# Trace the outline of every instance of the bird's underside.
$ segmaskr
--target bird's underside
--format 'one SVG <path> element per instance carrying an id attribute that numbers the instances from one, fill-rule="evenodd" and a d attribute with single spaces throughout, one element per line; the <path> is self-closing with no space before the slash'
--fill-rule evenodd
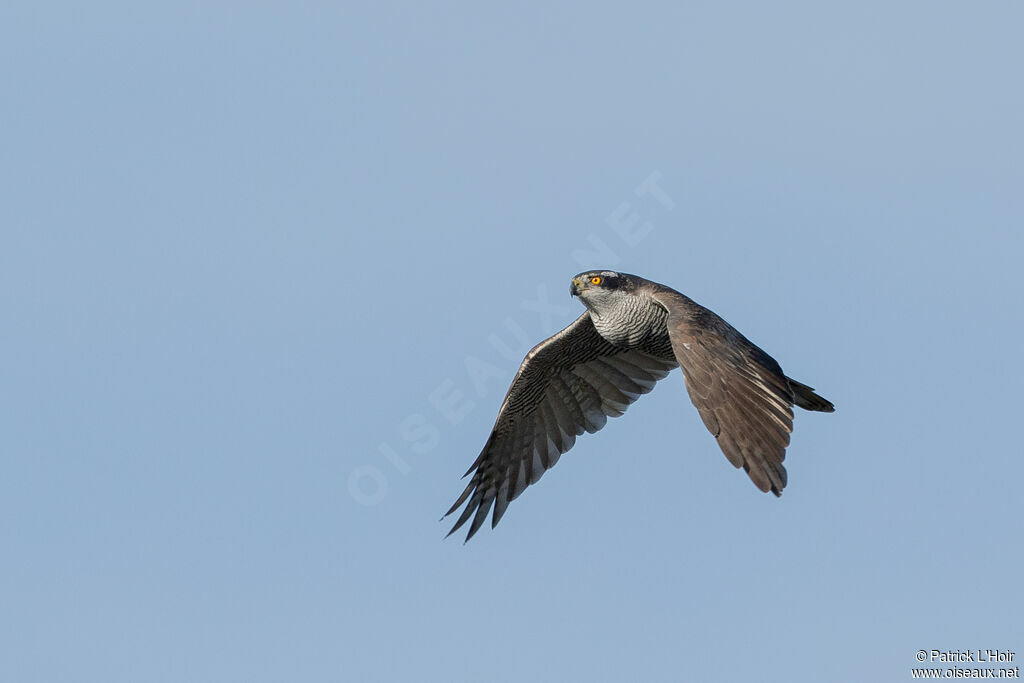
<path id="1" fill-rule="evenodd" d="M 627 407 L 676 367 L 682 367 L 689 396 L 728 460 L 736 467 L 743 467 L 759 489 L 780 495 L 787 482 L 783 462 L 792 429 L 793 405 L 815 411 L 832 412 L 833 406 L 808 387 L 785 376 L 777 362 L 715 314 L 674 290 L 634 276 L 606 270 L 578 274 L 571 289 L 588 309 L 563 330 L 537 345 L 527 354 L 510 386 L 485 446 L 465 476 L 473 476 L 446 516 L 467 503 L 448 535 L 472 519 L 466 541 L 474 535 L 493 508 L 492 527 L 501 519 L 508 505 L 574 445 L 577 435 L 602 429 L 608 417 L 621 416 Z"/>

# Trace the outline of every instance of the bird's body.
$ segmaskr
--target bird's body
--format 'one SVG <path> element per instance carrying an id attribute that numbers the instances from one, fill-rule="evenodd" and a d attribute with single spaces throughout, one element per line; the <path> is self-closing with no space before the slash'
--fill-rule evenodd
<path id="1" fill-rule="evenodd" d="M 648 342 L 663 348 L 668 357 L 672 357 L 666 324 L 668 311 L 656 302 L 648 288 L 630 290 L 630 296 L 624 296 L 620 305 L 599 307 L 588 306 L 588 311 L 595 328 L 602 337 L 613 344 L 627 348 L 637 348 Z"/>
<path id="2" fill-rule="evenodd" d="M 555 463 L 582 432 L 595 432 L 605 425 L 607 418 L 621 415 L 630 404 L 676 367 L 682 367 L 689 396 L 730 462 L 745 469 L 758 488 L 780 495 L 786 483 L 786 471 L 782 464 L 792 428 L 792 405 L 815 411 L 831 412 L 835 408 L 810 388 L 785 376 L 777 362 L 717 315 L 673 289 L 632 275 L 610 271 L 588 271 L 574 277 L 570 290 L 588 309 L 565 329 L 534 347 L 526 356 L 504 400 L 489 440 L 467 474 L 474 475 L 448 515 L 470 500 L 449 534 L 473 517 L 467 540 L 480 528 L 493 504 L 492 527 L 498 523 L 508 504 Z"/>

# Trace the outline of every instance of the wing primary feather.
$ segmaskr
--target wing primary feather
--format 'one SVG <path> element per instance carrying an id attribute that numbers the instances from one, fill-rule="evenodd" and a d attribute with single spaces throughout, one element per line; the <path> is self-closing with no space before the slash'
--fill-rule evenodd
<path id="1" fill-rule="evenodd" d="M 525 459 L 519 461 L 517 472 L 513 481 L 512 487 L 511 500 L 515 500 L 525 489 L 527 484 L 526 467 Z"/>
<path id="2" fill-rule="evenodd" d="M 475 505 L 473 504 L 477 501 L 477 497 L 475 494 L 467 505 L 458 519 L 448 533 L 446 537 L 451 535 L 461 527 L 468 520 L 475 510 Z"/>
<path id="3" fill-rule="evenodd" d="M 521 439 L 513 451 L 513 461 L 518 460 L 523 466 L 525 470 L 525 476 L 528 484 L 532 479 L 533 461 L 533 444 L 535 436 L 535 425 L 532 413 L 523 420 Z"/>
<path id="4" fill-rule="evenodd" d="M 546 423 L 542 410 L 538 410 L 533 414 L 534 422 L 533 459 L 533 472 L 534 476 L 531 480 L 531 484 L 539 480 L 548 466 L 548 444 L 549 440 L 548 433 L 550 428 Z"/>
<path id="5" fill-rule="evenodd" d="M 455 512 L 465 501 L 470 495 L 473 490 L 477 485 L 477 481 L 474 479 L 467 485 L 462 493 L 456 501 L 445 514 L 444 517 L 448 516 Z"/>
<path id="6" fill-rule="evenodd" d="M 562 448 L 565 441 L 565 436 L 561 426 L 553 408 L 549 402 L 545 402 L 540 405 L 540 410 L 542 418 L 547 427 L 547 434 L 549 438 L 554 444 L 556 449 L 563 452 L 569 448 Z M 546 461 L 545 466 L 551 468 L 551 463 Z"/>
<path id="7" fill-rule="evenodd" d="M 491 525 L 492 529 L 496 527 L 498 523 L 504 514 L 509 502 L 508 493 L 508 484 L 504 483 L 498 490 L 495 500 L 494 508 Z"/>
<path id="8" fill-rule="evenodd" d="M 485 498 L 477 509 L 472 523 L 466 537 L 464 543 L 469 541 L 478 530 L 485 520 L 490 510 L 493 499 L 493 492 L 490 498 Z"/>

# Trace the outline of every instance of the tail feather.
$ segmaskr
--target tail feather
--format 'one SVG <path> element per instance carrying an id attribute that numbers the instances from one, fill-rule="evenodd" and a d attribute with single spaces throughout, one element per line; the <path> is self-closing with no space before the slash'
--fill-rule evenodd
<path id="1" fill-rule="evenodd" d="M 835 409 L 833 404 L 826 399 L 815 393 L 813 388 L 787 377 L 789 383 L 794 395 L 794 403 L 798 406 L 806 410 L 824 412 L 833 412 Z"/>

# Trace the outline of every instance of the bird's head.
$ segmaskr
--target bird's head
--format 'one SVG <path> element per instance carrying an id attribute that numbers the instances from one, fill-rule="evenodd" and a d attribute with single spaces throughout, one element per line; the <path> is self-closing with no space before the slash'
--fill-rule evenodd
<path id="1" fill-rule="evenodd" d="M 610 271 L 588 271 L 580 273 L 573 278 L 570 287 L 570 295 L 578 296 L 587 308 L 596 312 L 607 306 L 613 305 L 632 290 L 635 285 L 631 275 Z"/>

